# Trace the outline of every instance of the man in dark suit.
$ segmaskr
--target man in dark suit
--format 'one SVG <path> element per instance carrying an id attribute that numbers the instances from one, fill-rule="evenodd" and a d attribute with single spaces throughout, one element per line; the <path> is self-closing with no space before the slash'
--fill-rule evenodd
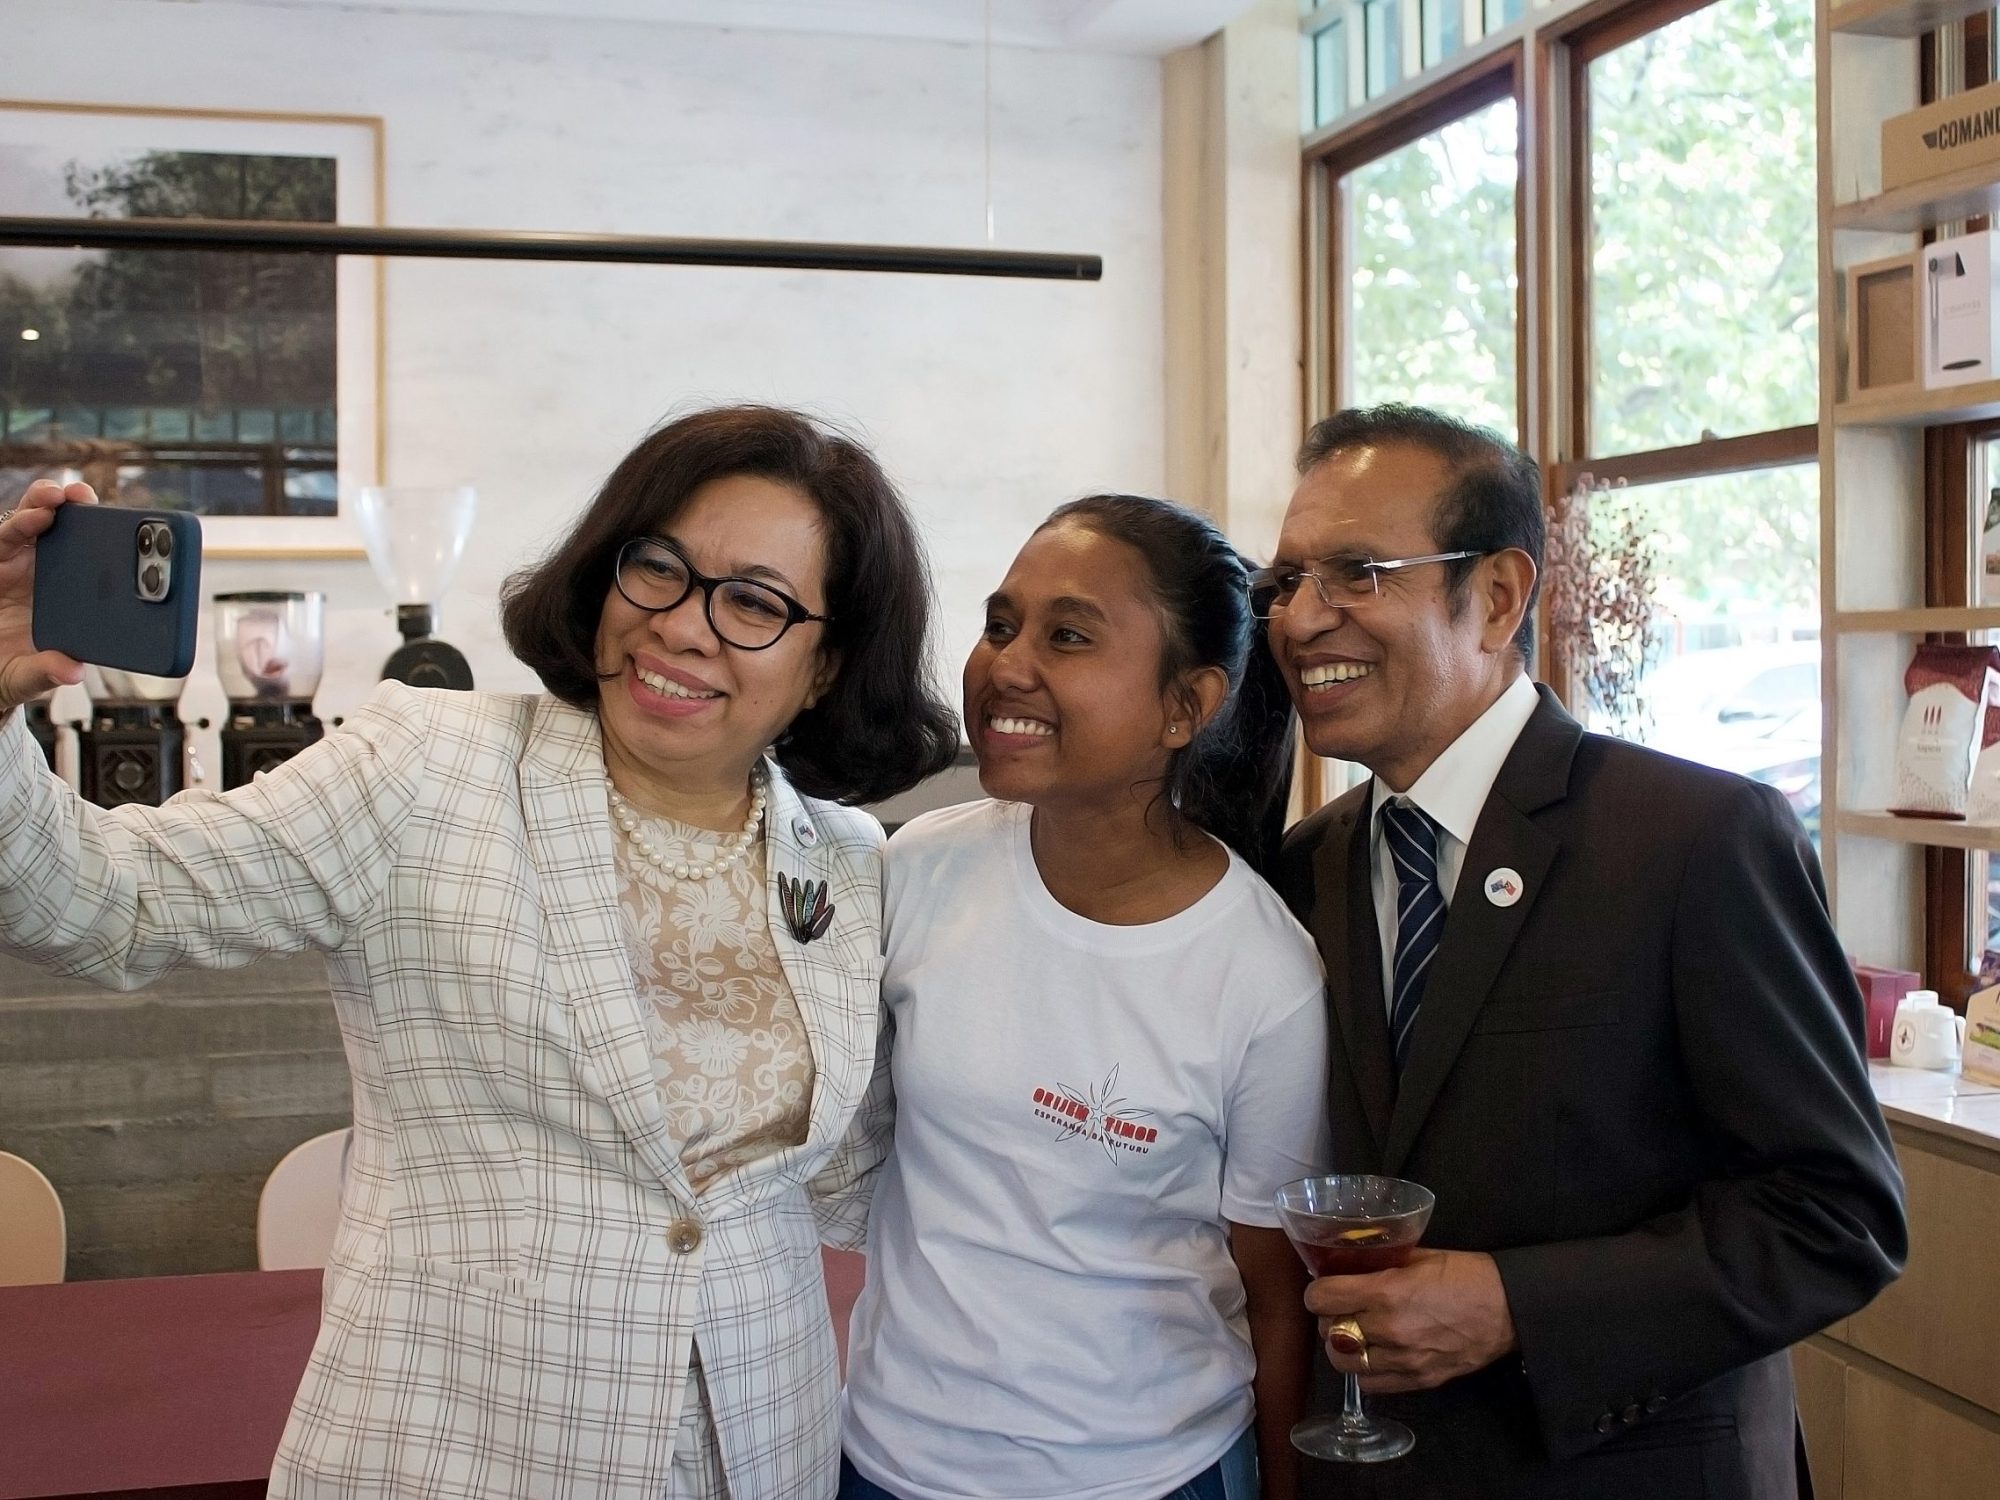
<path id="1" fill-rule="evenodd" d="M 1259 576 L 1258 605 L 1316 754 L 1363 764 L 1374 776 L 1288 834 L 1278 884 L 1321 946 L 1334 1021 L 1329 1099 L 1335 1170 L 1406 1177 L 1437 1194 L 1424 1249 L 1404 1269 L 1314 1281 L 1308 1295 L 1335 1370 L 1360 1370 L 1372 1406 L 1416 1431 L 1415 1452 L 1379 1465 L 1305 1464 L 1303 1495 L 1787 1499 L 1795 1493 L 1796 1417 L 1787 1346 L 1862 1306 L 1898 1273 L 1907 1248 L 1900 1177 L 1862 1059 L 1861 1001 L 1828 916 L 1815 853 L 1781 795 L 1762 785 L 1586 732 L 1527 676 L 1544 531 L 1536 466 L 1496 437 L 1411 407 L 1337 413 L 1309 434 L 1273 567 Z M 1338 1382 L 1322 1367 L 1320 1401 L 1337 1402 Z"/>

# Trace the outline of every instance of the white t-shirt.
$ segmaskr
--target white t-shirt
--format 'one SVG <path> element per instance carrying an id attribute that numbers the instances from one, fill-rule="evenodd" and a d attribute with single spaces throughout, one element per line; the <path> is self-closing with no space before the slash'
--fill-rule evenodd
<path id="1" fill-rule="evenodd" d="M 1077 916 L 1048 894 L 1030 852 L 1028 807 L 983 801 L 925 815 L 899 831 L 889 848 L 884 996 L 894 1020 L 895 1146 L 873 1195 L 866 1284 L 852 1315 L 843 1445 L 861 1474 L 907 1500 L 1156 1500 L 1213 1464 L 1251 1424 L 1254 1362 L 1224 1220 L 1272 1227 L 1277 1187 L 1325 1169 L 1327 1025 L 1321 968 L 1312 942 L 1271 889 L 1234 856 L 1221 881 L 1185 912 L 1156 924 L 1111 927 Z"/>

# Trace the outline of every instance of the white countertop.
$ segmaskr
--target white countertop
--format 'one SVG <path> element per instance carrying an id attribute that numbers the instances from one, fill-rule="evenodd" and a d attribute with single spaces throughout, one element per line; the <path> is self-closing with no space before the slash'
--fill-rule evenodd
<path id="1" fill-rule="evenodd" d="M 1956 1073 L 1900 1067 L 1880 1060 L 1869 1060 L 1871 1083 L 1887 1119 L 1955 1138 L 1979 1147 L 2000 1151 L 2000 1084 L 1965 1078 Z"/>

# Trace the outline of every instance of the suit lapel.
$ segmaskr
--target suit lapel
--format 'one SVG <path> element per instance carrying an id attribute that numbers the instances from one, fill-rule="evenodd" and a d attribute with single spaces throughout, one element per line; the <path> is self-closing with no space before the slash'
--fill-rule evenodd
<path id="1" fill-rule="evenodd" d="M 1371 884 L 1370 798 L 1366 786 L 1315 853 L 1315 901 L 1312 929 L 1322 936 L 1330 981 L 1329 992 L 1353 1081 L 1379 1153 L 1387 1138 L 1395 1087 L 1392 1055 L 1381 981 L 1381 954 Z"/>
<path id="2" fill-rule="evenodd" d="M 591 1064 L 607 1106 L 643 1161 L 675 1195 L 692 1204 L 696 1199 L 666 1121 L 618 911 L 602 748 L 595 715 L 550 698 L 540 701 L 521 769 L 522 801 L 530 855 L 538 874 L 547 949 L 578 1047 Z"/>
<path id="3" fill-rule="evenodd" d="M 874 986 L 855 974 L 841 958 L 843 932 L 866 927 L 869 948 L 878 945 L 874 915 L 860 910 L 855 898 L 838 879 L 838 856 L 780 770 L 767 763 L 771 786 L 767 840 L 767 910 L 770 935 L 808 1034 L 815 1068 L 807 1142 L 784 1153 L 780 1164 L 787 1165 L 816 1141 L 826 1140 L 842 1107 L 843 1091 L 837 1082 L 852 1076 L 857 1046 L 856 1021 L 864 1005 L 871 1016 L 875 1006 Z M 831 923 L 822 935 L 804 943 L 795 935 L 785 910 L 779 882 L 784 879 L 825 884 L 835 907 Z"/>
<path id="4" fill-rule="evenodd" d="M 1509 755 L 1482 810 L 1464 860 L 1412 1035 L 1410 1054 L 1398 1086 L 1383 1153 L 1383 1172 L 1393 1175 L 1402 1167 L 1540 894 L 1560 851 L 1558 841 L 1535 823 L 1531 815 L 1566 795 L 1570 766 L 1583 732 L 1544 686 L 1542 700 Z M 1508 868 L 1520 875 L 1521 895 L 1511 906 L 1495 905 L 1484 889 L 1490 872 Z"/>

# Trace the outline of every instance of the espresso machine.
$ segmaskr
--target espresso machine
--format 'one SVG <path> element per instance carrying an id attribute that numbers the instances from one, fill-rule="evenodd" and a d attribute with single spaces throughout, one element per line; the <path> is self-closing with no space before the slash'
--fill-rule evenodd
<path id="1" fill-rule="evenodd" d="M 419 687 L 470 690 L 474 679 L 464 654 L 436 637 L 438 607 L 461 561 L 476 516 L 477 494 L 471 485 L 451 487 L 373 486 L 357 490 L 354 511 L 375 573 L 396 604 L 397 625 L 405 641 L 384 663 L 382 676 Z"/>
<path id="2" fill-rule="evenodd" d="M 157 806 L 183 788 L 187 730 L 176 709 L 186 679 L 164 678 L 93 665 L 85 667 L 85 687 L 91 701 L 90 717 L 73 725 L 78 733 L 78 783 L 82 797 L 106 809 L 132 803 Z"/>
<path id="3" fill-rule="evenodd" d="M 324 595 L 316 592 L 255 591 L 215 594 L 213 623 L 217 670 L 228 704 L 228 714 L 220 733 L 223 789 L 247 785 L 258 772 L 273 768 L 324 737 L 324 724 L 312 712 L 312 699 L 320 683 L 324 661 Z"/>

